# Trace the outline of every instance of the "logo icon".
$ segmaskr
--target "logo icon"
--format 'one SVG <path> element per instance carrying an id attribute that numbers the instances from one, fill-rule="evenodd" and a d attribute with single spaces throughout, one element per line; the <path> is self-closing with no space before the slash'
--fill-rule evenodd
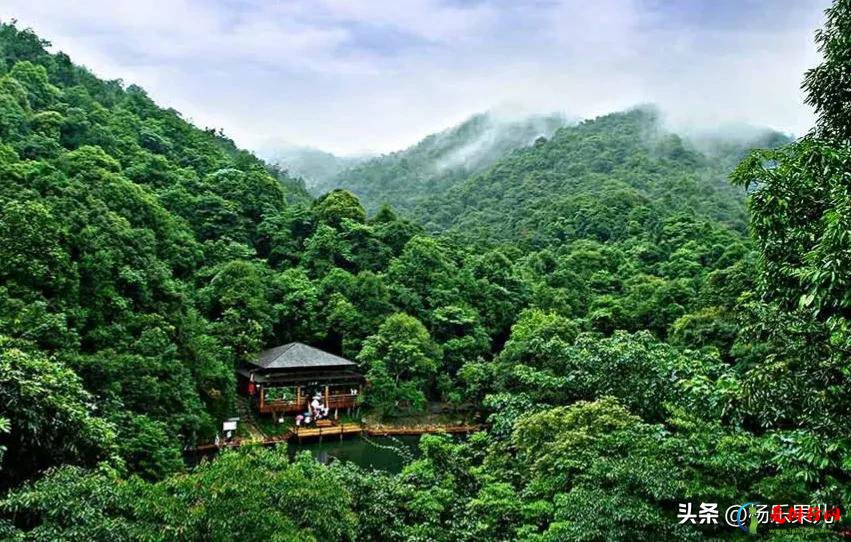
<path id="1" fill-rule="evenodd" d="M 749 534 L 757 534 L 757 530 L 759 522 L 756 504 L 758 503 L 748 502 L 741 505 L 738 509 L 735 517 L 738 527 Z M 748 526 L 745 528 L 744 520 L 748 519 Z"/>

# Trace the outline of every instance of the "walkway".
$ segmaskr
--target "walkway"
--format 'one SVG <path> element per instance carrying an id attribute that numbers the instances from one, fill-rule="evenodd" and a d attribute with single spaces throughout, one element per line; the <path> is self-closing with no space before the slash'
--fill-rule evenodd
<path id="1" fill-rule="evenodd" d="M 236 408 L 243 430 L 248 433 L 248 437 L 242 439 L 245 444 L 252 443 L 262 443 L 270 437 L 260 429 L 256 423 L 252 410 L 248 404 L 247 400 L 243 397 L 239 396 L 236 400 Z"/>
<path id="2" fill-rule="evenodd" d="M 264 435 L 257 427 L 252 425 L 259 436 L 255 437 L 255 433 L 251 432 L 252 438 L 240 439 L 221 445 L 222 448 L 235 448 L 245 445 L 273 445 L 295 438 L 299 440 L 330 437 L 340 437 L 364 434 L 371 436 L 389 436 L 435 434 L 467 434 L 475 432 L 481 429 L 481 425 L 439 425 L 404 427 L 380 426 L 370 427 L 355 423 L 342 423 L 342 424 L 325 427 L 300 427 L 287 431 L 280 435 L 271 437 Z M 204 444 L 192 449 L 186 450 L 192 452 L 204 452 L 218 447 L 214 444 Z"/>

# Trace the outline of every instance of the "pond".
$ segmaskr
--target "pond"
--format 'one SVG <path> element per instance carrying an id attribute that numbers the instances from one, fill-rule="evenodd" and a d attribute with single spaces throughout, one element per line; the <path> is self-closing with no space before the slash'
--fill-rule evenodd
<path id="1" fill-rule="evenodd" d="M 327 464 L 336 460 L 349 461 L 368 469 L 377 469 L 392 473 L 399 473 L 406 464 L 419 456 L 419 436 L 386 436 L 382 437 L 359 435 L 341 440 L 332 438 L 323 442 L 313 441 L 299 443 L 292 440 L 286 444 L 288 453 L 292 457 L 302 451 L 309 451 L 317 461 Z M 187 452 L 184 457 L 188 467 L 195 467 L 204 459 L 213 460 L 219 451 L 212 449 L 202 452 Z"/>
<path id="2" fill-rule="evenodd" d="M 341 440 L 331 439 L 321 442 L 288 443 L 288 450 L 291 457 L 302 451 L 309 451 L 319 462 L 328 463 L 336 460 L 349 461 L 365 468 L 373 468 L 393 473 L 400 472 L 405 464 L 419 456 L 418 444 L 420 436 L 394 436 L 380 437 L 361 435 Z"/>

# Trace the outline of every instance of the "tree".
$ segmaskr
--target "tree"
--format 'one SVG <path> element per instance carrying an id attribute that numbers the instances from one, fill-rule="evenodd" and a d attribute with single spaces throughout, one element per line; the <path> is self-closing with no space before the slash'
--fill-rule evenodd
<path id="1" fill-rule="evenodd" d="M 690 412 L 720 417 L 728 397 L 706 392 L 705 387 L 712 389 L 715 383 L 726 376 L 726 368 L 715 353 L 682 352 L 656 339 L 646 331 L 633 334 L 617 331 L 613 336 L 604 339 L 588 334 L 581 335 L 561 362 L 560 374 L 568 379 L 562 389 L 562 403 L 578 399 L 593 400 L 608 396 L 617 398 L 620 403 L 645 420 L 653 422 L 662 422 L 671 406 Z"/>
<path id="2" fill-rule="evenodd" d="M 156 480 L 164 478 L 168 475 L 180 472 L 184 466 L 181 447 L 175 445 L 172 431 L 165 423 L 157 421 L 144 414 L 135 415 L 131 412 L 124 414 L 114 414 L 114 422 L 119 434 L 117 441 L 118 452 L 125 461 L 127 467 L 130 471 L 150 480 Z"/>
<path id="3" fill-rule="evenodd" d="M 310 342 L 318 338 L 319 332 L 317 318 L 319 300 L 316 286 L 310 279 L 302 268 L 291 268 L 274 276 L 271 284 L 273 307 L 276 317 L 276 321 L 274 325 L 276 341 L 280 343 L 286 343 L 296 341 Z"/>
<path id="4" fill-rule="evenodd" d="M 93 472 L 74 466 L 66 465 L 49 471 L 42 478 L 24 485 L 0 500 L 0 516 L 7 521 L 0 520 L 0 533 L 12 540 L 95 540 L 100 539 L 123 540 L 141 539 L 155 532 L 161 532 L 163 526 L 144 522 L 135 518 L 131 512 L 133 506 L 144 505 L 143 494 L 133 495 L 132 484 L 121 479 L 116 471 L 105 466 Z"/>
<path id="5" fill-rule="evenodd" d="M 5 337 L 0 337 L 0 404 L 3 408 L 0 415 L 9 421 L 9 433 L 0 436 L 0 440 L 6 448 L 2 466 L 4 486 L 19 481 L 39 470 L 63 463 L 91 465 L 101 460 L 113 459 L 115 452 L 115 432 L 113 427 L 93 413 L 93 398 L 83 387 L 80 378 L 71 370 L 56 360 L 49 360 L 43 355 Z"/>
<path id="6" fill-rule="evenodd" d="M 336 267 L 351 267 L 352 257 L 350 247 L 335 228 L 321 223 L 306 241 L 300 260 L 300 265 L 310 271 L 313 276 L 318 277 L 329 273 Z"/>
<path id="7" fill-rule="evenodd" d="M 657 426 L 646 424 L 609 397 L 590 403 L 582 402 L 533 414 L 518 421 L 511 441 L 517 450 L 516 464 L 526 484 L 525 494 L 528 509 L 538 500 L 545 501 L 534 508 L 537 514 L 526 519 L 531 525 L 518 526 L 525 531 L 537 531 L 534 521 L 545 525 L 539 540 L 628 540 L 697 539 L 701 535 L 689 526 L 679 525 L 666 505 L 686 494 L 686 482 L 665 448 L 666 434 Z"/>
<path id="8" fill-rule="evenodd" d="M 273 313 L 269 298 L 268 270 L 258 263 L 243 261 L 230 261 L 217 269 L 215 274 L 206 286 L 198 294 L 205 307 L 207 316 L 214 321 L 221 341 L 232 347 L 235 354 L 240 359 L 253 354 L 262 349 L 263 341 L 271 333 Z"/>
<path id="9" fill-rule="evenodd" d="M 554 313 L 542 311 L 538 309 L 528 309 L 522 313 L 512 328 L 511 335 L 499 356 L 499 362 L 506 365 L 516 365 L 520 364 L 540 369 L 544 369 L 557 367 L 563 353 L 568 349 L 575 339 L 579 331 L 578 326 L 572 321 Z"/>
<path id="10" fill-rule="evenodd" d="M 282 212 L 266 216 L 257 228 L 258 232 L 257 251 L 260 256 L 267 259 L 273 268 L 279 268 L 284 264 L 298 262 L 302 248 L 301 244 L 312 229 L 311 221 L 307 210 L 302 206 L 291 206 Z"/>
<path id="11" fill-rule="evenodd" d="M 593 333 L 576 334 L 575 324 L 555 315 L 530 310 L 525 312 L 513 329 L 509 340 L 495 362 L 495 390 L 527 395 L 533 402 L 561 405 L 580 400 L 593 400 L 608 396 L 617 398 L 622 404 L 649 421 L 660 422 L 666 417 L 668 407 L 675 406 L 693 412 L 714 413 L 719 416 L 729 396 L 706 392 L 726 375 L 725 367 L 714 353 L 682 352 L 656 339 L 647 331 L 631 334 L 621 331 L 605 338 Z M 470 378 L 471 367 L 467 367 L 463 376 Z"/>
<path id="12" fill-rule="evenodd" d="M 475 361 L 478 357 L 483 357 L 488 353 L 490 345 L 488 336 L 481 324 L 479 315 L 472 309 L 451 305 L 438 308 L 433 312 L 434 330 L 434 337 L 442 345 L 444 357 L 443 365 L 450 375 L 454 375 L 461 366 L 467 361 Z"/>
<path id="13" fill-rule="evenodd" d="M 361 223 L 365 222 L 366 214 L 358 199 L 351 193 L 345 190 L 336 189 L 323 196 L 315 201 L 313 207 L 313 211 L 319 222 L 328 225 L 332 227 L 339 228 L 344 220 L 348 219 L 357 223 Z"/>
<path id="14" fill-rule="evenodd" d="M 824 28 L 816 31 L 815 41 L 824 58 L 820 65 L 806 72 L 803 85 L 806 96 L 805 102 L 814 107 L 817 115 L 817 121 L 814 133 L 817 137 L 838 141 L 851 141 L 851 113 L 846 106 L 851 100 L 851 89 L 846 85 L 851 61 L 848 54 L 849 48 L 847 37 L 851 28 L 851 6 L 847 0 L 837 0 L 825 11 L 826 19 Z"/>
<path id="15" fill-rule="evenodd" d="M 9 419 L 4 417 L 0 417 L 0 435 L 9 433 L 11 426 Z M 5 454 L 7 447 L 4 445 L 0 445 L 0 464 L 2 464 L 3 458 Z"/>
<path id="16" fill-rule="evenodd" d="M 349 508 L 351 496 L 332 470 L 315 461 L 310 454 L 302 454 L 292 463 L 283 451 L 261 451 L 253 454 L 243 453 L 226 454 L 188 476 L 172 478 L 153 487 L 147 496 L 145 515 L 152 523 L 163 523 L 168 534 L 179 537 L 179 533 L 191 533 L 194 539 L 230 540 L 235 537 L 248 539 L 311 540 L 352 540 L 357 519 Z M 198 514 L 186 514 L 188 507 L 197 508 Z M 220 488 L 215 493 L 208 490 L 214 487 Z"/>
<path id="17" fill-rule="evenodd" d="M 387 318 L 375 334 L 367 338 L 358 356 L 358 360 L 366 369 L 366 377 L 369 385 L 364 395 L 364 403 L 384 414 L 393 414 L 402 411 L 420 411 L 425 405 L 427 383 L 440 367 L 441 349 L 431 338 L 425 327 L 416 319 L 404 313 L 397 313 Z"/>
<path id="18" fill-rule="evenodd" d="M 448 304 L 455 301 L 459 296 L 459 292 L 455 288 L 454 280 L 458 275 L 457 268 L 447 255 L 447 248 L 437 240 L 426 236 L 415 236 L 408 241 L 401 255 L 391 261 L 387 274 L 397 299 L 402 308 L 422 321 L 426 320 L 428 310 L 441 305 L 444 300 Z"/>
<path id="19" fill-rule="evenodd" d="M 18 202 L 14 201 L 0 203 L 0 280 L 20 286 L 41 290 L 46 296 L 63 295 L 76 287 L 77 278 L 67 251 L 60 242 L 66 234 L 44 204 L 36 201 Z"/>
<path id="20" fill-rule="evenodd" d="M 848 72 L 851 44 L 847 38 L 851 27 L 851 1 L 837 0 L 826 12 L 825 28 L 816 33 L 816 41 L 824 61 L 805 75 L 806 102 L 816 107 L 817 121 L 812 133 L 779 150 L 754 152 L 738 166 L 731 180 L 750 189 L 751 225 L 758 248 L 761 298 L 748 303 L 744 331 L 736 350 L 758 354 L 743 356 L 743 401 L 746 411 L 763 413 L 756 417 L 761 426 L 780 430 L 791 445 L 784 455 L 794 464 L 803 468 L 807 479 L 843 498 L 849 491 L 836 481 L 847 477 L 838 466 L 851 448 L 841 429 L 851 423 L 851 404 L 847 392 L 851 383 L 851 241 L 851 192 L 847 189 L 851 162 L 851 95 Z"/>
<path id="21" fill-rule="evenodd" d="M 87 472 L 79 468 L 65 467 L 49 472 L 47 476 L 0 499 L 0 518 L 12 519 L 12 525 L 0 523 L 0 534 L 6 526 L 15 537 L 37 540 L 86 540 L 105 539 L 128 540 L 156 539 L 163 540 L 231 540 L 235 537 L 246 540 L 307 541 L 327 540 L 346 541 L 355 539 L 356 518 L 351 509 L 352 496 L 335 470 L 318 463 L 308 454 L 302 454 L 293 461 L 282 450 L 260 450 L 224 453 L 215 462 L 205 462 L 191 473 L 155 483 L 136 478 L 123 480 L 107 468 Z"/>
<path id="22" fill-rule="evenodd" d="M 472 303 L 481 316 L 480 320 L 488 331 L 488 334 L 500 340 L 504 339 L 517 315 L 529 302 L 528 286 L 515 271 L 511 260 L 503 251 L 493 250 L 474 260 L 471 266 L 475 281 L 471 288 Z"/>
<path id="23" fill-rule="evenodd" d="M 60 96 L 60 90 L 49 82 L 47 70 L 42 66 L 36 65 L 29 61 L 25 60 L 16 63 L 9 72 L 9 76 L 21 84 L 27 90 L 27 101 L 34 108 L 45 108 L 52 104 L 56 98 Z"/>

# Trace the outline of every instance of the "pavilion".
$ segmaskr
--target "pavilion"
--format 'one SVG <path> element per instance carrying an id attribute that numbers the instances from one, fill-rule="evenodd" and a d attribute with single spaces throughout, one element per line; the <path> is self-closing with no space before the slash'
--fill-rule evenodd
<path id="1" fill-rule="evenodd" d="M 364 379 L 356 370 L 356 364 L 344 358 L 298 342 L 293 342 L 263 351 L 249 362 L 240 364 L 237 370 L 238 392 L 249 397 L 259 413 L 275 416 L 279 414 L 304 412 L 312 397 L 319 393 L 328 408 L 335 411 L 355 407 L 357 396 L 361 393 Z"/>

